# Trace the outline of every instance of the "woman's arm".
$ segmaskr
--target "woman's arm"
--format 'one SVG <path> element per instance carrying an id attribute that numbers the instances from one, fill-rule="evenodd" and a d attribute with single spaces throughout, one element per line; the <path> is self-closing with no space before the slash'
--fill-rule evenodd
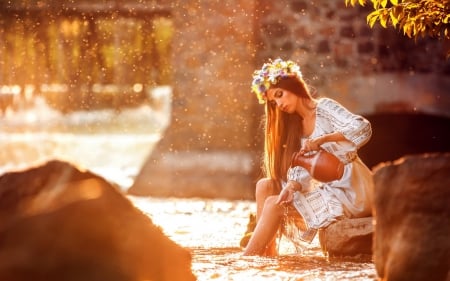
<path id="1" fill-rule="evenodd" d="M 277 199 L 276 204 L 282 205 L 285 204 L 292 202 L 294 192 L 303 190 L 301 184 L 293 180 L 288 180 L 287 184 L 286 185 L 280 193 Z"/>
<path id="2" fill-rule="evenodd" d="M 352 113 L 340 104 L 332 99 L 325 98 L 322 107 L 320 107 L 320 114 L 323 114 L 323 117 L 327 119 L 336 134 L 325 135 L 323 139 L 318 140 L 323 142 L 343 140 L 342 135 L 347 140 L 355 144 L 356 147 L 359 148 L 366 144 L 370 138 L 372 133 L 370 122 L 362 116 Z"/>
<path id="3" fill-rule="evenodd" d="M 311 151 L 315 151 L 319 150 L 321 145 L 327 142 L 335 142 L 347 140 L 347 138 L 340 132 L 333 132 L 335 133 L 326 134 L 319 137 L 312 139 L 306 139 L 300 151 L 301 153 L 305 153 Z"/>

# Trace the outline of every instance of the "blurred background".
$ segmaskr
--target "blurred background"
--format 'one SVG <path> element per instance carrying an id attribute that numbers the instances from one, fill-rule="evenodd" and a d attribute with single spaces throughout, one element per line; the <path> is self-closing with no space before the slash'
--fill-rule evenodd
<path id="1" fill-rule="evenodd" d="M 119 184 L 125 192 L 134 195 L 244 199 L 253 199 L 254 184 L 260 175 L 262 144 L 261 124 L 263 109 L 250 92 L 251 73 L 269 58 L 280 57 L 298 62 L 307 81 L 318 95 L 334 98 L 353 111 L 366 117 L 372 122 L 374 133 L 371 142 L 361 150 L 361 157 L 371 168 L 384 161 L 392 161 L 406 154 L 449 150 L 450 86 L 450 62 L 446 57 L 449 47 L 449 41 L 429 38 L 410 39 L 392 29 L 370 28 L 365 21 L 370 8 L 345 6 L 345 1 L 283 1 L 255 0 L 210 1 L 192 0 L 167 1 L 145 0 L 23 0 L 13 1 L 1 0 L 0 5 L 0 140 L 1 147 L 0 171 L 14 170 L 55 157 L 64 159 L 92 170 Z"/>
<path id="2" fill-rule="evenodd" d="M 97 173 L 114 183 L 173 240 L 193 253 L 192 270 L 200 280 L 375 280 L 376 274 L 373 261 L 362 258 L 332 262 L 324 255 L 317 239 L 304 247 L 302 254 L 288 242 L 280 243 L 280 258 L 242 257 L 239 241 L 247 226 L 249 214 L 255 211 L 254 186 L 261 174 L 263 108 L 250 91 L 252 73 L 270 58 L 292 59 L 299 64 L 306 80 L 316 95 L 334 98 L 352 111 L 372 121 L 373 139 L 359 151 L 361 157 L 371 169 L 386 161 L 393 161 L 406 154 L 450 151 L 450 61 L 446 57 L 450 49 L 450 41 L 431 37 L 411 39 L 391 28 L 369 27 L 366 18 L 372 7 L 346 7 L 345 1 L 265 0 L 13 0 L 0 0 L 0 173 L 24 169 L 54 158 L 62 159 Z"/>

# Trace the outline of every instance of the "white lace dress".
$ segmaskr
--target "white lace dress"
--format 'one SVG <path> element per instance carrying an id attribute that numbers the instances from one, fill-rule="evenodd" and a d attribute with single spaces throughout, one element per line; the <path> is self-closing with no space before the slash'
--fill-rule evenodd
<path id="1" fill-rule="evenodd" d="M 345 217 L 349 218 L 370 216 L 372 207 L 373 179 L 372 173 L 357 155 L 357 150 L 371 138 L 371 127 L 369 122 L 363 117 L 350 112 L 336 101 L 328 98 L 320 98 L 316 110 L 316 119 L 314 131 L 308 138 L 315 138 L 325 134 L 336 132 L 341 132 L 348 141 L 324 143 L 321 147 L 337 156 L 345 164 L 344 173 L 341 179 L 325 183 L 314 180 L 304 168 L 300 166 L 290 168 L 286 179 L 298 181 L 302 186 L 303 191 L 294 193 L 293 205 L 305 221 L 308 229 L 302 236 L 302 240 L 311 241 L 319 228 L 325 227 L 340 218 Z"/>

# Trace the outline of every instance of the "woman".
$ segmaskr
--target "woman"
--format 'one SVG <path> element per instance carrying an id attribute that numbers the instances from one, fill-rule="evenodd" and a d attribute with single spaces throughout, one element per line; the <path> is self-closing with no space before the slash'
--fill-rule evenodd
<path id="1" fill-rule="evenodd" d="M 257 96 L 260 103 L 265 104 L 265 147 L 263 169 L 266 177 L 256 183 L 256 216 L 257 224 L 243 255 L 277 255 L 275 239 L 286 211 L 286 207 L 295 209 L 301 216 L 306 224 L 307 229 L 299 239 L 311 242 L 318 229 L 325 227 L 338 219 L 346 217 L 350 218 L 370 216 L 373 184 L 372 173 L 357 155 L 357 150 L 371 138 L 371 126 L 367 120 L 350 112 L 334 100 L 327 98 L 314 99 L 302 77 L 299 66 L 293 62 L 277 59 L 267 63 L 253 74 L 252 90 Z M 335 155 L 344 165 L 342 178 L 326 182 L 321 182 L 313 178 L 306 169 L 300 166 L 290 167 L 291 160 L 294 153 L 299 151 L 303 155 L 313 154 L 320 150 L 325 150 Z"/>

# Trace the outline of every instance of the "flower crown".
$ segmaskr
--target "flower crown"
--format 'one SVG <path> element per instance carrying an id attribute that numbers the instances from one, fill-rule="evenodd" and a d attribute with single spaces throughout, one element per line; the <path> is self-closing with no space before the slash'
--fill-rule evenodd
<path id="1" fill-rule="evenodd" d="M 265 102 L 266 91 L 273 85 L 279 82 L 279 78 L 284 78 L 290 76 L 297 76 L 298 78 L 302 78 L 302 74 L 298 65 L 292 61 L 288 60 L 285 61 L 280 58 L 273 60 L 269 60 L 269 62 L 264 64 L 260 70 L 256 70 L 253 75 L 253 79 L 251 89 L 256 95 L 258 99 L 260 104 L 264 104 Z"/>

